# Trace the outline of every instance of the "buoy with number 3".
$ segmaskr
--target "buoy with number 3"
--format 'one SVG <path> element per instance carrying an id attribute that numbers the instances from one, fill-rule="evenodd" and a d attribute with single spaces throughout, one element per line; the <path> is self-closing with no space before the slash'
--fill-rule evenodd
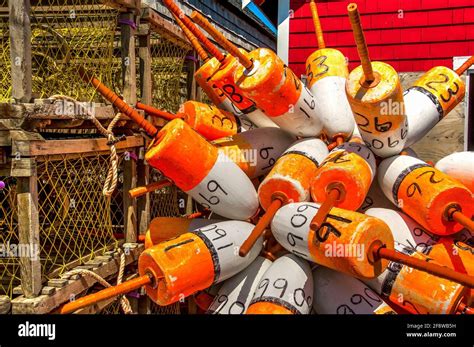
<path id="1" fill-rule="evenodd" d="M 311 0 L 310 4 L 318 45 L 318 49 L 309 56 L 306 61 L 306 84 L 309 89 L 320 106 L 323 125 L 323 131 L 330 141 L 336 142 L 348 140 L 352 134 L 355 127 L 355 123 L 353 114 L 345 92 L 346 81 L 349 74 L 347 61 L 345 56 L 338 50 L 326 47 L 315 1 Z"/>

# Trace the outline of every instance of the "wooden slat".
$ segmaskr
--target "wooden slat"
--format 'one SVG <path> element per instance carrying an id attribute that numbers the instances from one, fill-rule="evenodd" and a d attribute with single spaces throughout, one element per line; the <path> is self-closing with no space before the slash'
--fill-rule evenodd
<path id="1" fill-rule="evenodd" d="M 13 1 L 9 1 L 9 20 L 10 42 L 11 75 L 12 91 L 12 98 L 21 102 L 30 102 L 32 95 L 32 75 L 31 52 L 31 37 L 30 14 L 30 4 L 29 0 L 17 0 Z"/>
<path id="2" fill-rule="evenodd" d="M 93 152 L 108 151 L 109 147 L 105 138 L 101 138 L 99 139 L 57 140 L 39 141 L 32 142 L 30 145 L 30 155 L 32 156 L 65 154 L 69 154 Z M 144 146 L 144 139 L 140 136 L 128 136 L 125 141 L 118 142 L 116 145 L 116 150 L 139 147 Z"/>
<path id="3" fill-rule="evenodd" d="M 134 9 L 139 10 L 141 6 L 141 0 L 102 0 L 101 2 L 108 6 L 118 9 L 122 11 L 126 11 L 129 9 Z"/>
<path id="4" fill-rule="evenodd" d="M 184 34 L 178 26 L 163 18 L 159 13 L 154 10 L 150 8 L 143 8 L 142 19 L 150 23 L 152 30 L 158 33 L 167 39 L 185 49 L 191 49 L 191 46 Z"/>
<path id="5" fill-rule="evenodd" d="M 19 233 L 19 244 L 28 245 L 29 254 L 20 254 L 21 286 L 25 297 L 36 297 L 41 291 L 42 286 L 41 279 L 41 264 L 39 254 L 40 250 L 39 237 L 39 220 L 37 204 L 38 203 L 37 188 L 36 189 L 37 182 L 36 175 L 30 177 L 19 179 L 17 188 L 19 192 L 17 195 L 18 205 Z"/>
<path id="6" fill-rule="evenodd" d="M 29 299 L 21 296 L 12 300 L 12 314 L 43 314 L 48 313 L 56 309 L 57 307 L 71 299 L 71 297 L 79 295 L 96 283 L 96 280 L 89 276 L 88 276 L 75 280 L 70 280 L 63 288 L 57 288 L 53 295 L 42 295 L 36 298 Z M 104 278 L 117 274 L 120 264 L 120 260 L 118 255 L 97 269 L 92 271 Z M 144 249 L 144 246 L 140 244 L 133 248 L 131 248 L 126 256 L 126 265 L 136 261 L 141 253 Z"/>

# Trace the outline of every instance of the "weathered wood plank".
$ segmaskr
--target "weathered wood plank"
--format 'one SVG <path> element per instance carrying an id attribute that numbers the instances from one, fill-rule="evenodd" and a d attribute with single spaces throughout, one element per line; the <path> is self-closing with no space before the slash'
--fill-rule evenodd
<path id="1" fill-rule="evenodd" d="M 79 118 L 84 120 L 88 120 L 86 110 L 90 111 L 98 120 L 105 120 L 114 118 L 115 112 L 112 106 L 104 105 L 91 105 L 90 103 L 80 102 L 76 105 L 68 101 L 57 100 L 49 103 L 20 103 L 16 104 L 8 103 L 0 103 L 0 119 L 36 119 L 67 120 Z"/>
<path id="2" fill-rule="evenodd" d="M 137 87 L 136 86 L 136 69 L 135 38 L 136 28 L 135 30 L 131 25 L 121 22 L 121 46 L 122 68 L 122 73 L 123 89 L 122 93 L 124 101 L 134 106 L 136 102 Z M 130 12 L 120 14 L 120 20 L 123 21 L 134 23 L 136 22 L 136 15 Z"/>
<path id="3" fill-rule="evenodd" d="M 9 21 L 10 43 L 11 74 L 12 92 L 12 98 L 17 101 L 22 102 L 29 102 L 32 97 L 32 77 L 31 48 L 30 0 L 16 0 L 14 1 L 8 1 L 9 5 Z"/>
<path id="4" fill-rule="evenodd" d="M 99 152 L 109 150 L 109 146 L 107 144 L 107 139 L 103 138 L 96 139 L 53 140 L 43 141 L 35 141 L 30 144 L 30 155 L 34 156 L 39 155 L 72 154 L 78 153 Z M 119 142 L 115 145 L 117 150 L 144 146 L 144 139 L 140 136 L 127 136 L 125 140 Z"/>
<path id="5" fill-rule="evenodd" d="M 142 15 L 142 19 L 146 21 L 151 25 L 151 29 L 164 37 L 170 41 L 176 44 L 185 49 L 192 49 L 191 45 L 180 28 L 176 25 L 165 19 L 157 12 L 153 9 L 148 7 L 143 9 Z"/>
<path id="6" fill-rule="evenodd" d="M 25 296 L 29 298 L 37 296 L 41 291 L 42 286 L 41 281 L 41 272 L 39 234 L 39 224 L 37 204 L 38 203 L 36 175 L 30 177 L 19 179 L 17 188 L 19 193 L 17 194 L 19 227 L 19 243 L 26 246 L 29 251 L 28 254 L 20 254 L 21 282 L 22 290 Z"/>
<path id="7" fill-rule="evenodd" d="M 134 9 L 139 10 L 141 6 L 141 0 L 102 0 L 101 2 L 108 6 L 118 9 L 122 11 L 126 11 L 129 9 Z"/>
<path id="8" fill-rule="evenodd" d="M 0 314 L 5 314 L 9 313 L 11 306 L 11 302 L 9 297 L 5 295 L 1 295 L 0 298 Z"/>
<path id="9" fill-rule="evenodd" d="M 131 156 L 126 156 L 124 161 L 123 168 L 123 211 L 125 219 L 125 226 L 124 224 L 125 232 L 125 242 L 136 242 L 138 233 L 137 232 L 137 204 L 136 200 L 131 198 L 128 192 L 137 186 L 137 166 L 136 161 L 131 158 Z"/>
<path id="10" fill-rule="evenodd" d="M 27 298 L 21 296 L 12 300 L 12 314 L 18 314 L 24 313 L 27 314 L 43 314 L 48 313 L 54 310 L 59 306 L 80 294 L 96 283 L 95 279 L 94 279 L 89 276 L 82 276 L 79 280 L 70 280 L 63 288 L 57 288 L 53 295 L 42 295 L 35 298 Z M 115 257 L 94 271 L 96 273 L 104 279 L 117 273 L 119 269 L 120 263 L 119 257 Z M 126 265 L 136 261 L 143 250 L 144 246 L 140 244 L 130 250 L 126 256 Z"/>

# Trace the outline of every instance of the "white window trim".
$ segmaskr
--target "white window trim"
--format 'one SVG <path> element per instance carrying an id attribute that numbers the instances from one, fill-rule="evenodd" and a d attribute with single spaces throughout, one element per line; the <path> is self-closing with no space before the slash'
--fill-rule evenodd
<path id="1" fill-rule="evenodd" d="M 465 114 L 464 121 L 464 151 L 467 151 L 468 149 L 469 116 L 468 111 L 469 113 L 469 103 L 466 101 L 465 103 L 464 116 Z M 453 59 L 453 70 L 455 70 L 461 66 L 470 56 L 454 56 Z M 470 78 L 466 78 L 466 91 L 465 100 L 467 100 L 469 100 Z M 466 72 L 467 76 L 474 74 L 474 66 L 471 66 Z M 474 124 L 471 124 L 471 128 L 474 127 Z M 470 97 L 474 97 L 474 94 L 473 96 Z"/>

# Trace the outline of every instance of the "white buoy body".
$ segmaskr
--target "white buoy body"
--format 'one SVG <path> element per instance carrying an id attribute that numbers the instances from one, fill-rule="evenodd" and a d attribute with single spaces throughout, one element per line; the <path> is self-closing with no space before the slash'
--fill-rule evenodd
<path id="1" fill-rule="evenodd" d="M 314 98 L 318 103 L 323 124 L 324 124 L 324 132 L 330 140 L 334 138 L 334 137 L 339 135 L 346 139 L 350 137 L 355 127 L 355 121 L 348 101 L 346 96 L 345 89 L 346 78 L 338 76 L 327 76 L 314 83 L 310 90 L 312 93 Z"/>
<path id="2" fill-rule="evenodd" d="M 256 191 L 251 181 L 245 174 L 232 160 L 222 153 L 219 153 L 217 160 L 212 168 L 204 179 L 196 186 L 192 189 L 185 192 L 193 197 L 197 202 L 221 216 L 231 219 L 244 220 L 248 219 L 254 215 L 258 208 L 258 199 Z"/>
<path id="3" fill-rule="evenodd" d="M 405 109 L 406 111 L 409 129 L 405 147 L 408 147 L 422 139 L 443 117 L 442 111 L 433 101 L 431 95 L 417 88 L 409 88 L 404 94 Z"/>
<path id="4" fill-rule="evenodd" d="M 246 312 L 255 291 L 262 277 L 269 267 L 271 266 L 272 262 L 264 257 L 258 256 L 250 265 L 240 272 L 227 280 L 222 284 L 207 312 L 210 314 L 242 314 Z"/>
<path id="5" fill-rule="evenodd" d="M 465 84 L 456 72 L 444 66 L 437 66 L 424 73 L 404 94 L 404 99 L 409 131 L 405 145 L 407 147 L 420 140 L 442 119 L 461 102 L 465 95 Z"/>
<path id="6" fill-rule="evenodd" d="M 471 192 L 474 192 L 474 152 L 464 151 L 466 152 L 459 152 L 453 153 L 443 158 L 436 163 L 435 168 L 441 171 L 465 185 Z"/>
<path id="7" fill-rule="evenodd" d="M 332 270 L 322 266 L 318 266 L 313 272 L 314 288 L 314 301 L 313 306 L 316 313 L 321 314 L 396 314 L 382 299 L 381 297 L 365 284 L 357 279 L 348 275 Z"/>
<path id="8" fill-rule="evenodd" d="M 281 115 L 271 118 L 273 122 L 283 129 L 299 137 L 315 137 L 319 135 L 323 128 L 323 122 L 319 115 L 322 114 L 319 104 L 316 102 L 314 97 L 308 89 L 304 86 L 302 86 L 302 91 L 296 103 L 290 107 L 289 111 Z"/>
<path id="9" fill-rule="evenodd" d="M 377 179 L 374 179 L 361 207 L 356 211 L 363 213 L 370 208 L 373 208 L 396 209 L 396 206 L 389 200 L 387 198 L 381 189 Z"/>
<path id="10" fill-rule="evenodd" d="M 259 109 L 255 109 L 247 113 L 244 113 L 240 110 L 226 97 L 223 101 L 218 107 L 234 114 L 241 122 L 242 128 L 249 130 L 247 124 L 249 122 L 257 127 L 261 128 L 266 127 L 274 127 L 278 128 L 278 126 L 267 116 Z"/>
<path id="11" fill-rule="evenodd" d="M 415 169 L 421 167 L 425 167 L 429 165 L 417 158 L 406 155 L 396 156 L 383 160 L 378 167 L 378 182 L 381 189 L 385 196 L 396 206 L 404 203 L 398 201 L 396 192 L 404 176 Z"/>
<path id="12" fill-rule="evenodd" d="M 200 237 L 204 242 L 211 253 L 214 265 L 214 283 L 221 282 L 237 274 L 250 265 L 257 257 L 262 249 L 263 241 L 262 237 L 259 238 L 249 252 L 245 257 L 240 257 L 238 253 L 239 248 L 252 232 L 254 225 L 244 221 L 234 221 L 226 221 L 213 224 L 194 230 L 193 233 Z"/>
<path id="13" fill-rule="evenodd" d="M 243 133 L 237 134 L 231 137 L 219 139 L 212 142 L 229 157 L 234 160 L 247 175 L 251 178 L 262 176 L 269 172 L 277 160 L 281 155 L 296 139 L 296 137 L 279 128 L 272 127 L 268 128 L 259 128 Z"/>
<path id="14" fill-rule="evenodd" d="M 408 248 L 414 251 L 426 254 L 429 253 L 431 246 L 435 244 L 440 240 L 439 236 L 431 234 L 415 221 L 403 212 L 382 208 L 370 208 L 365 213 L 370 216 L 378 218 L 384 221 L 390 228 L 395 242 L 401 245 L 402 248 Z"/>
<path id="15" fill-rule="evenodd" d="M 288 254 L 277 259 L 267 270 L 262 277 L 253 296 L 250 306 L 256 303 L 271 303 L 285 308 L 295 314 L 309 314 L 313 303 L 313 281 L 311 269 L 308 262 L 292 254 Z"/>

